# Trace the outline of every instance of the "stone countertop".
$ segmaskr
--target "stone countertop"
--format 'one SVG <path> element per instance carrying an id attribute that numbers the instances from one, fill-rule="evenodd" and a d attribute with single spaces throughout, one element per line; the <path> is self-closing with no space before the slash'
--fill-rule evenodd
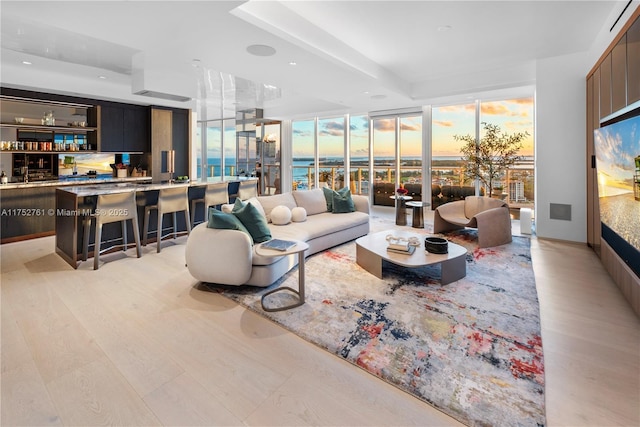
<path id="1" fill-rule="evenodd" d="M 88 177 L 80 179 L 66 179 L 46 181 L 37 181 L 25 183 L 21 182 L 16 183 L 0 184 L 0 190 L 7 189 L 39 188 L 46 187 L 58 187 L 75 186 L 79 187 L 83 185 L 89 185 L 115 183 L 141 183 L 151 181 L 151 177 L 138 177 L 116 178 L 91 178 Z"/>
<path id="2" fill-rule="evenodd" d="M 139 184 L 150 185 L 151 177 L 103 178 L 89 178 L 85 178 L 76 180 L 72 179 L 66 179 L 46 181 L 38 181 L 26 183 L 9 183 L 0 185 L 0 190 L 5 189 L 39 188 L 44 187 L 60 187 L 64 189 L 72 187 L 80 188 L 84 186 L 100 186 L 110 184 L 115 185 L 122 184 Z M 190 186 L 200 186 L 224 181 L 229 182 L 236 182 L 248 180 L 255 180 L 258 178 L 252 177 L 244 177 L 226 176 L 223 178 L 217 177 L 213 178 L 209 178 L 205 181 L 191 181 L 186 184 Z M 152 190 L 162 188 L 159 187 L 155 188 L 148 188 Z M 162 184 L 152 184 L 155 185 L 167 185 L 168 183 Z M 122 185 L 118 188 L 124 188 Z"/>
<path id="3" fill-rule="evenodd" d="M 183 183 L 178 182 L 170 183 L 166 182 L 162 183 L 143 183 L 129 182 L 107 183 L 96 185 L 89 185 L 67 186 L 60 187 L 59 190 L 71 193 L 79 197 L 92 196 L 104 194 L 111 194 L 134 191 L 151 191 L 169 187 L 191 187 L 204 186 L 210 183 L 223 182 L 222 178 L 209 178 L 206 182 L 200 181 L 195 181 Z M 256 178 L 247 178 L 225 177 L 224 181 L 229 182 L 235 182 L 254 179 Z"/>

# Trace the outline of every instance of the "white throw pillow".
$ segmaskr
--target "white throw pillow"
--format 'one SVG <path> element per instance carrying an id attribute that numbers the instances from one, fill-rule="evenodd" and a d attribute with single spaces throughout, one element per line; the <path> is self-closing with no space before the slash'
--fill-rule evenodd
<path id="1" fill-rule="evenodd" d="M 291 210 L 292 216 L 292 221 L 295 222 L 302 222 L 306 221 L 307 217 L 307 213 L 304 207 L 296 207 Z"/>
<path id="2" fill-rule="evenodd" d="M 275 225 L 285 225 L 291 222 L 292 214 L 291 210 L 286 206 L 281 205 L 274 207 L 271 211 L 270 218 L 271 216 L 271 222 Z"/>

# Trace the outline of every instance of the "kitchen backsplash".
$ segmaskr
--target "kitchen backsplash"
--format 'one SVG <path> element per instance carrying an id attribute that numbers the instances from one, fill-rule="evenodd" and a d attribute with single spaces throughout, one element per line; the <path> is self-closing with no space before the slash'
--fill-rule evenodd
<path id="1" fill-rule="evenodd" d="M 75 169 L 79 175 L 87 174 L 90 171 L 95 171 L 99 174 L 111 174 L 112 172 L 110 165 L 115 162 L 115 154 L 99 153 L 94 153 L 92 154 L 58 154 L 59 168 L 59 176 L 72 175 Z"/>

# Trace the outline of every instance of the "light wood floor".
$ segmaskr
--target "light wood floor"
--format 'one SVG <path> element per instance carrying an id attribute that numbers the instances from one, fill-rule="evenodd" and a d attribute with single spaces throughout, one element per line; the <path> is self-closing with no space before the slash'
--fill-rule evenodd
<path id="1" fill-rule="evenodd" d="M 75 271 L 54 253 L 54 237 L 1 245 L 1 426 L 89 425 L 296 425 L 377 425 L 451 426 L 459 423 L 427 405 L 216 294 L 201 291 L 184 266 L 184 237 L 164 244 L 160 255 L 152 245 L 144 249 L 142 259 L 136 259 L 133 251 L 105 256 L 99 271 L 92 271 L 92 259 Z M 546 373 L 547 420 L 550 426 L 640 426 L 640 323 L 591 250 L 584 245 L 532 239 L 532 255 L 540 300 Z M 376 208 L 375 214 L 393 216 L 392 209 Z"/>

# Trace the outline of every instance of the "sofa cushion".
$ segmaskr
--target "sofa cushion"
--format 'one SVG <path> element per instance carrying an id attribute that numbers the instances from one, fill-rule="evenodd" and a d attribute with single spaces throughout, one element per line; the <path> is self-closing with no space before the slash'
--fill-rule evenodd
<path id="1" fill-rule="evenodd" d="M 226 229 L 244 231 L 247 235 L 251 236 L 250 232 L 247 229 L 240 220 L 234 215 L 230 213 L 225 213 L 213 207 L 209 207 L 209 219 L 207 225 L 208 228 L 219 229 Z"/>
<path id="2" fill-rule="evenodd" d="M 294 198 L 296 202 L 297 206 L 305 208 L 307 215 L 313 215 L 324 212 L 327 212 L 328 206 L 322 189 L 318 188 L 308 190 L 297 190 L 292 192 Z"/>
<path id="3" fill-rule="evenodd" d="M 338 215 L 327 212 L 306 217 L 308 221 L 302 222 L 293 222 L 284 227 L 279 227 L 270 225 L 271 232 L 273 237 L 288 240 L 294 239 L 307 242 L 312 239 L 335 233 L 339 233 L 346 229 L 360 225 L 369 222 L 369 215 L 361 212 L 355 212 Z"/>
<path id="4" fill-rule="evenodd" d="M 355 206 L 351 196 L 350 190 L 344 188 L 335 193 L 334 191 L 332 203 L 333 207 L 332 212 L 335 213 L 344 213 L 355 212 Z"/>
<path id="5" fill-rule="evenodd" d="M 236 216 L 242 223 L 248 231 L 251 236 L 254 243 L 260 243 L 271 239 L 272 237 L 266 219 L 253 204 L 244 202 L 236 198 L 236 202 L 232 211 L 232 214 Z"/>
<path id="6" fill-rule="evenodd" d="M 297 206 L 296 202 L 293 196 L 290 192 L 286 193 L 266 196 L 259 196 L 258 200 L 261 204 L 264 210 L 267 221 L 271 222 L 270 214 L 273 208 L 277 206 L 282 205 L 287 206 L 290 210 Z"/>
<path id="7" fill-rule="evenodd" d="M 287 207 L 283 205 L 280 205 L 271 210 L 271 220 L 274 225 L 285 225 L 291 222 L 292 216 L 292 211 Z"/>

